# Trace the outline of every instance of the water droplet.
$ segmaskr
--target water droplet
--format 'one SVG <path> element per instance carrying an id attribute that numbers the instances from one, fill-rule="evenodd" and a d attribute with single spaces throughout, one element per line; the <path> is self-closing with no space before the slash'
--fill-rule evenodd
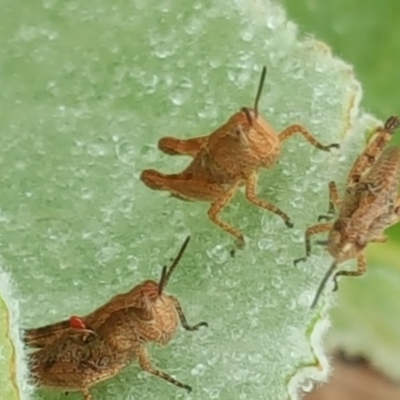
<path id="1" fill-rule="evenodd" d="M 45 9 L 49 9 L 53 8 L 56 3 L 56 0 L 43 0 L 43 6 Z"/>
<path id="2" fill-rule="evenodd" d="M 82 188 L 81 192 L 81 196 L 82 200 L 90 200 L 93 196 L 93 192 L 88 188 Z"/>
<path id="3" fill-rule="evenodd" d="M 233 328 L 230 332 L 230 336 L 233 341 L 235 341 L 241 339 L 243 337 L 243 333 L 244 333 L 242 329 L 237 328 Z"/>
<path id="4" fill-rule="evenodd" d="M 139 261 L 137 257 L 130 255 L 127 258 L 127 268 L 131 271 L 136 271 L 138 267 L 139 263 Z"/>
<path id="5" fill-rule="evenodd" d="M 307 380 L 301 383 L 301 387 L 304 392 L 310 392 L 313 388 L 314 385 L 312 380 Z"/>
<path id="6" fill-rule="evenodd" d="M 61 270 L 65 270 L 70 267 L 69 263 L 63 262 L 65 261 L 61 260 L 58 265 Z"/>
<path id="7" fill-rule="evenodd" d="M 272 239 L 268 238 L 263 238 L 258 241 L 258 247 L 262 250 L 269 250 L 274 248 L 274 242 Z"/>
<path id="8" fill-rule="evenodd" d="M 161 12 L 166 13 L 168 13 L 170 10 L 171 5 L 167 2 L 164 2 L 160 3 L 160 8 L 159 8 Z"/>
<path id="9" fill-rule="evenodd" d="M 209 399 L 216 399 L 220 398 L 220 390 L 216 389 L 212 389 L 210 390 L 205 390 L 205 392 L 206 392 Z"/>
<path id="10" fill-rule="evenodd" d="M 269 16 L 267 19 L 266 24 L 268 28 L 272 29 L 276 29 L 278 26 L 278 19 L 273 16 Z"/>
<path id="11" fill-rule="evenodd" d="M 212 104 L 206 104 L 204 107 L 204 108 L 197 112 L 198 117 L 202 119 L 209 120 L 211 121 L 216 119 L 218 116 L 218 112 L 217 107 L 216 107 Z"/>
<path id="12" fill-rule="evenodd" d="M 246 30 L 241 32 L 241 36 L 242 40 L 246 42 L 250 42 L 254 37 L 254 32 L 249 30 Z"/>
<path id="13" fill-rule="evenodd" d="M 214 55 L 210 55 L 208 62 L 210 67 L 214 69 L 217 68 L 221 67 L 221 66 L 223 62 L 222 58 L 216 54 Z"/>
<path id="14" fill-rule="evenodd" d="M 329 64 L 325 63 L 325 64 L 321 62 L 317 62 L 315 66 L 315 71 L 319 73 L 321 73 L 326 72 L 327 66 Z"/>
<path id="15" fill-rule="evenodd" d="M 102 249 L 98 251 L 95 256 L 98 263 L 101 264 L 105 264 L 113 260 L 121 251 L 121 246 L 117 244 L 115 244 L 111 246 L 105 246 L 101 248 Z"/>
<path id="16" fill-rule="evenodd" d="M 293 78 L 297 80 L 303 79 L 304 77 L 304 71 L 303 67 L 300 62 L 295 62 L 292 66 L 290 73 Z"/>
<path id="17" fill-rule="evenodd" d="M 283 281 L 282 277 L 278 276 L 274 276 L 271 280 L 271 285 L 276 289 L 280 289 L 282 287 Z M 285 256 L 285 260 L 287 259 Z"/>
<path id="18" fill-rule="evenodd" d="M 241 368 L 234 370 L 232 374 L 233 379 L 240 382 L 245 382 L 248 380 L 248 376 L 250 372 L 249 370 L 245 369 L 239 369 Z"/>
<path id="19" fill-rule="evenodd" d="M 188 95 L 187 97 L 184 93 L 177 91 L 169 95 L 169 98 L 174 105 L 179 106 L 183 104 L 187 99 Z"/>
<path id="20" fill-rule="evenodd" d="M 304 290 L 297 298 L 297 304 L 302 307 L 309 308 L 313 299 L 315 295 L 315 291 L 313 290 Z"/>
<path id="21" fill-rule="evenodd" d="M 18 161 L 20 162 L 16 162 L 15 167 L 15 169 L 20 170 L 20 171 L 25 169 L 26 168 L 26 164 L 22 161 Z"/>
<path id="22" fill-rule="evenodd" d="M 213 249 L 209 250 L 207 250 L 207 254 L 212 260 L 218 264 L 222 264 L 228 260 L 229 255 L 229 251 L 225 247 L 221 245 L 216 245 Z"/>
<path id="23" fill-rule="evenodd" d="M 46 89 L 51 93 L 54 95 L 55 95 L 57 88 L 56 83 L 54 81 L 50 81 L 46 86 Z"/>
<path id="24" fill-rule="evenodd" d="M 162 59 L 169 57 L 173 55 L 175 51 L 172 49 L 170 49 L 161 45 L 154 49 L 154 54 L 158 57 Z"/>
<path id="25" fill-rule="evenodd" d="M 173 211 L 169 219 L 170 224 L 174 226 L 180 225 L 184 225 L 184 215 L 183 211 L 179 210 L 174 210 L 176 211 Z"/>
<path id="26" fill-rule="evenodd" d="M 49 40 L 53 41 L 53 40 L 57 39 L 58 35 L 58 33 L 54 31 L 48 32 L 50 31 L 46 31 L 47 36 Z"/>
<path id="27" fill-rule="evenodd" d="M 0 210 L 0 222 L 5 223 L 11 222 L 10 221 L 10 217 L 2 210 Z M 2 260 L 2 258 L 0 255 L 0 260 Z"/>
<path id="28" fill-rule="evenodd" d="M 125 164 L 132 165 L 134 164 L 135 157 L 135 153 L 133 144 L 129 142 L 121 142 L 123 143 L 118 143 L 115 147 L 115 151 L 118 159 L 123 163 Z"/>
<path id="29" fill-rule="evenodd" d="M 158 85 L 159 81 L 159 77 L 156 75 L 151 75 L 141 80 L 141 82 L 145 89 L 145 93 L 148 94 L 156 93 Z"/>
<path id="30" fill-rule="evenodd" d="M 75 65 L 71 62 L 67 62 L 64 67 L 65 71 L 69 73 L 72 73 L 75 69 Z"/>
<path id="31" fill-rule="evenodd" d="M 327 94 L 326 85 L 317 85 L 313 87 L 313 96 L 316 97 L 320 97 Z"/>
<path id="32" fill-rule="evenodd" d="M 191 370 L 191 374 L 194 376 L 203 376 L 205 374 L 206 370 L 206 366 L 203 364 L 199 364 Z"/>
<path id="33" fill-rule="evenodd" d="M 186 102 L 186 101 L 189 97 L 193 86 L 192 81 L 188 78 L 183 78 L 176 84 L 175 88 L 171 88 L 172 92 L 169 97 L 173 104 L 177 105 L 181 105 Z"/>
<path id="34" fill-rule="evenodd" d="M 197 36 L 202 33 L 203 29 L 204 23 L 202 18 L 198 18 L 194 17 L 193 19 L 192 17 L 185 28 L 186 33 L 190 35 L 194 35 Z"/>
<path id="35" fill-rule="evenodd" d="M 102 157 L 106 155 L 107 155 L 108 151 L 107 147 L 102 143 L 90 143 L 89 145 L 88 143 L 87 150 L 88 154 L 95 157 Z"/>
<path id="36" fill-rule="evenodd" d="M 254 79 L 252 75 L 253 74 L 251 68 L 244 68 L 238 71 L 228 71 L 228 79 L 231 81 L 240 89 L 244 88 L 250 82 Z"/>
<path id="37" fill-rule="evenodd" d="M 149 42 L 154 54 L 158 57 L 163 59 L 168 57 L 174 54 L 176 50 L 179 45 L 179 42 L 176 37 L 173 36 L 173 34 L 166 36 L 158 31 L 152 30 L 148 33 L 149 38 Z"/>
<path id="38" fill-rule="evenodd" d="M 294 196 L 296 197 L 292 197 L 289 202 L 293 208 L 298 209 L 303 209 L 305 201 L 304 197 L 300 196 Z"/>

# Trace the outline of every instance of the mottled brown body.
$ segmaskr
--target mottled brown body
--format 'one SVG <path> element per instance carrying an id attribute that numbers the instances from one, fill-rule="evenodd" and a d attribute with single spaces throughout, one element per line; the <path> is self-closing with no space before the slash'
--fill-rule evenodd
<path id="1" fill-rule="evenodd" d="M 397 117 L 390 117 L 386 122 L 384 127 L 378 128 L 376 134 L 363 152 L 356 160 L 351 169 L 347 179 L 345 193 L 341 200 L 335 182 L 330 182 L 329 187 L 330 201 L 328 213 L 333 214 L 335 207 L 338 211 L 338 217 L 333 223 L 329 222 L 317 224 L 308 228 L 305 233 L 306 257 L 295 260 L 295 263 L 306 260 L 311 252 L 310 237 L 316 233 L 328 232 L 328 239 L 319 243 L 324 244 L 334 261 L 318 288 L 317 293 L 312 305 L 314 307 L 323 288 L 330 276 L 339 264 L 350 259 L 357 258 L 357 271 L 337 271 L 334 276 L 335 290 L 337 290 L 337 276 L 360 276 L 366 272 L 366 260 L 364 250 L 369 242 L 385 242 L 384 230 L 398 222 L 400 218 L 399 180 L 400 176 L 400 148 L 396 147 L 385 148 L 385 144 L 390 140 L 395 129 L 399 128 L 400 122 Z M 318 220 L 325 219 L 330 220 L 329 216 L 320 216 Z"/>
<path id="2" fill-rule="evenodd" d="M 143 306 L 144 299 L 148 298 L 151 293 L 151 289 L 159 285 L 151 279 L 136 286 L 128 292 L 114 296 L 105 304 L 86 316 L 79 318 L 83 321 L 85 325 L 96 331 L 103 325 L 110 315 L 121 309 L 127 308 L 131 306 L 136 307 L 139 305 Z M 32 347 L 36 347 L 40 348 L 49 345 L 52 341 L 60 338 L 63 334 L 65 330 L 70 328 L 70 321 L 67 319 L 62 321 L 37 328 L 25 330 L 24 337 L 26 342 Z"/>
<path id="3" fill-rule="evenodd" d="M 141 368 L 150 373 L 160 377 L 179 387 L 191 390 L 190 386 L 182 383 L 152 366 L 146 345 L 149 341 L 163 345 L 167 344 L 175 334 L 180 320 L 183 327 L 190 332 L 196 330 L 201 326 L 208 326 L 204 321 L 192 326 L 188 325 L 180 303 L 176 297 L 162 293 L 170 277 L 189 241 L 188 237 L 169 270 L 165 266 L 159 283 L 149 280 L 137 286 L 127 293 L 116 296 L 103 306 L 80 320 L 84 329 L 70 327 L 70 321 L 62 321 L 58 323 L 25 331 L 24 339 L 26 344 L 39 349 L 29 355 L 32 374 L 38 385 L 70 391 L 81 391 L 85 400 L 93 399 L 88 389 L 97 383 L 115 376 L 134 360 L 138 360 Z"/>
<path id="4" fill-rule="evenodd" d="M 263 168 L 271 168 L 280 157 L 281 149 L 281 143 L 298 132 L 312 145 L 323 151 L 328 151 L 339 144 L 333 144 L 326 146 L 317 141 L 308 130 L 301 125 L 296 124 L 288 127 L 278 134 L 258 113 L 258 104 L 265 78 L 266 68 L 264 67 L 262 73 L 254 107 L 250 108 L 244 107 L 230 118 L 225 124 L 209 135 L 188 139 L 178 139 L 171 137 L 164 137 L 158 142 L 159 149 L 169 155 L 186 155 L 194 158 L 186 169 L 180 173 L 166 175 L 154 170 L 144 170 L 141 175 L 141 180 L 149 187 L 154 190 L 169 191 L 172 196 L 183 200 L 194 201 L 206 201 L 211 203 L 208 214 L 212 222 L 237 239 L 239 248 L 244 245 L 244 238 L 241 232 L 229 224 L 221 220 L 219 216 L 223 209 L 232 199 L 239 187 L 245 186 L 247 200 L 255 205 L 270 211 L 280 216 L 288 227 L 293 226 L 287 214 L 274 205 L 259 198 L 257 194 L 258 169 Z"/>

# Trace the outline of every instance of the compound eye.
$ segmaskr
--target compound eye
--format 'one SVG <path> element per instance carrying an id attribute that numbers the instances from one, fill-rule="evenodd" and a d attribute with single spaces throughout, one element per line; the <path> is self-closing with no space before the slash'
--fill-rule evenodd
<path id="1" fill-rule="evenodd" d="M 233 126 L 231 130 L 231 136 L 232 136 L 237 139 L 240 140 L 245 136 L 245 133 L 242 125 L 240 124 Z"/>
<path id="2" fill-rule="evenodd" d="M 235 141 L 236 141 L 242 145 L 243 146 L 247 146 L 249 145 L 248 136 L 246 132 L 244 127 L 240 124 L 233 126 L 230 133 L 231 137 L 233 137 Z"/>
<path id="3" fill-rule="evenodd" d="M 244 133 L 243 129 L 241 125 L 239 125 L 234 128 L 234 132 L 237 137 L 241 137 Z"/>

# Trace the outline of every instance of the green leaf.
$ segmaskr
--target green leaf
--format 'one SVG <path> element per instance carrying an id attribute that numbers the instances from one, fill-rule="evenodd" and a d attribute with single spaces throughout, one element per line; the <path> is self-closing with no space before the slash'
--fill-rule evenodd
<path id="1" fill-rule="evenodd" d="M 194 238 L 168 289 L 180 298 L 190 321 L 206 320 L 211 328 L 190 334 L 181 331 L 166 349 L 151 349 L 153 364 L 194 387 L 193 399 L 270 398 L 276 400 L 298 399 L 299 389 L 310 390 L 310 381 L 326 379 L 330 368 L 320 341 L 329 324 L 326 307 L 311 311 L 309 307 L 318 284 L 331 260 L 318 248 L 311 259 L 295 268 L 292 260 L 304 254 L 303 230 L 327 210 L 327 183 L 333 179 L 341 183 L 351 163 L 364 144 L 364 133 L 378 122 L 358 110 L 362 92 L 350 66 L 332 56 L 326 44 L 310 39 L 299 39 L 295 24 L 288 22 L 282 9 L 273 2 L 227 1 L 213 4 L 187 3 L 178 0 L 152 4 L 145 1 L 132 3 L 90 0 L 80 4 L 47 0 L 23 4 L 8 1 L 3 8 L 1 31 L 7 41 L 0 51 L 0 59 L 5 60 L 2 81 L 0 140 L 2 170 L 1 229 L 0 253 L 19 287 L 22 327 L 31 327 L 91 311 L 117 293 L 125 291 L 145 279 L 155 278 L 189 232 Z M 268 78 L 259 109 L 277 131 L 293 123 L 302 123 L 324 144 L 340 142 L 341 152 L 324 153 L 312 147 L 299 135 L 284 143 L 281 160 L 271 170 L 260 172 L 259 195 L 288 212 L 296 227 L 290 231 L 277 216 L 249 204 L 239 193 L 222 216 L 246 234 L 248 244 L 233 260 L 229 255 L 233 240 L 207 220 L 207 204 L 183 202 L 146 188 L 138 178 L 144 168 L 155 168 L 168 173 L 181 171 L 190 161 L 186 158 L 173 158 L 159 153 L 157 141 L 168 134 L 184 139 L 212 132 L 243 105 L 252 105 L 262 64 L 268 65 Z M 116 377 L 93 388 L 94 397 L 186 398 L 187 394 L 155 377 L 139 374 L 135 364 Z M 44 400 L 59 398 L 62 394 L 44 389 L 36 391 Z"/>

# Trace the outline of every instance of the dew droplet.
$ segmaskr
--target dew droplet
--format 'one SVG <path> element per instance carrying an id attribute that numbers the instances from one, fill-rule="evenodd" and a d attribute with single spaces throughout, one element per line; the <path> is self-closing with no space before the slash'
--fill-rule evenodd
<path id="1" fill-rule="evenodd" d="M 165 47 L 162 45 L 157 46 L 159 47 L 154 48 L 154 54 L 158 57 L 162 59 L 164 59 L 173 55 L 175 51 L 172 49 L 167 48 L 165 45 Z"/>
<path id="2" fill-rule="evenodd" d="M 105 246 L 100 249 L 95 255 L 96 259 L 99 264 L 105 264 L 113 260 L 119 254 L 121 250 L 121 246 L 116 244 L 115 244 L 111 246 Z"/>
<path id="3" fill-rule="evenodd" d="M 81 192 L 81 196 L 82 200 L 90 200 L 93 196 L 93 191 L 88 188 L 82 188 Z"/>
<path id="4" fill-rule="evenodd" d="M 311 290 L 304 290 L 297 298 L 297 304 L 302 307 L 309 308 L 313 299 L 315 295 L 315 291 Z"/>
<path id="5" fill-rule="evenodd" d="M 141 81 L 141 82 L 145 89 L 145 93 L 147 94 L 151 94 L 156 92 L 159 82 L 159 77 L 156 75 L 152 75 L 148 77 L 147 77 Z"/>
<path id="6" fill-rule="evenodd" d="M 228 250 L 224 246 L 220 245 L 216 245 L 213 249 L 209 250 L 207 250 L 207 254 L 214 262 L 218 264 L 222 264 L 228 260 L 229 254 Z"/>
<path id="7" fill-rule="evenodd" d="M 197 364 L 191 371 L 191 374 L 194 376 L 202 376 L 204 375 L 206 371 L 206 367 L 205 365 L 200 363 L 201 364 Z"/>
<path id="8" fill-rule="evenodd" d="M 108 152 L 108 150 L 106 146 L 102 143 L 90 143 L 89 145 L 88 143 L 87 150 L 88 154 L 95 157 L 104 157 Z"/>
<path id="9" fill-rule="evenodd" d="M 133 144 L 129 142 L 122 142 L 117 144 L 116 143 L 115 150 L 117 157 L 122 163 L 130 165 L 134 164 L 135 157 L 135 153 Z"/>
<path id="10" fill-rule="evenodd" d="M 252 41 L 254 37 L 254 32 L 249 30 L 244 30 L 246 31 L 242 31 L 240 35 L 243 41 L 248 42 Z"/>
<path id="11" fill-rule="evenodd" d="M 269 250 L 273 248 L 274 246 L 274 241 L 270 238 L 263 238 L 258 241 L 258 247 L 262 250 Z"/>
<path id="12" fill-rule="evenodd" d="M 233 328 L 230 332 L 230 338 L 234 341 L 241 339 L 243 337 L 243 333 L 244 333 L 242 329 L 237 328 Z"/>
<path id="13" fill-rule="evenodd" d="M 231 376 L 237 381 L 241 382 L 245 382 L 248 380 L 248 376 L 250 372 L 249 370 L 241 368 L 239 368 L 234 370 Z"/>
<path id="14" fill-rule="evenodd" d="M 202 33 L 204 24 L 204 20 L 200 18 L 194 17 L 193 19 L 192 17 L 185 28 L 186 33 L 190 35 L 197 36 Z"/>
<path id="15" fill-rule="evenodd" d="M 301 389 L 305 392 L 310 392 L 313 388 L 314 385 L 312 380 L 308 379 L 301 383 Z"/>
<path id="16" fill-rule="evenodd" d="M 283 281 L 282 277 L 278 276 L 274 276 L 271 280 L 271 285 L 276 289 L 280 289 L 282 287 Z"/>
<path id="17" fill-rule="evenodd" d="M 127 267 L 129 270 L 130 271 L 136 271 L 138 269 L 139 263 L 139 259 L 138 261 L 137 257 L 131 255 L 127 257 L 127 261 L 128 263 Z"/>
<path id="18" fill-rule="evenodd" d="M 274 30 L 279 27 L 280 23 L 281 23 L 280 19 L 276 16 L 275 15 L 271 15 L 267 17 L 267 19 L 266 23 L 267 27 L 273 30 Z"/>
<path id="19" fill-rule="evenodd" d="M 207 390 L 207 394 L 209 399 L 219 399 L 220 397 L 220 390 L 218 389 L 210 389 L 212 390 Z"/>
<path id="20" fill-rule="evenodd" d="M 303 79 L 304 77 L 304 70 L 302 65 L 298 62 L 297 62 L 293 64 L 291 70 L 291 77 L 292 77 L 297 80 Z"/>
<path id="21" fill-rule="evenodd" d="M 176 210 L 174 211 L 173 211 L 169 219 L 170 224 L 173 226 L 183 225 L 184 223 L 184 214 L 182 210 Z"/>

